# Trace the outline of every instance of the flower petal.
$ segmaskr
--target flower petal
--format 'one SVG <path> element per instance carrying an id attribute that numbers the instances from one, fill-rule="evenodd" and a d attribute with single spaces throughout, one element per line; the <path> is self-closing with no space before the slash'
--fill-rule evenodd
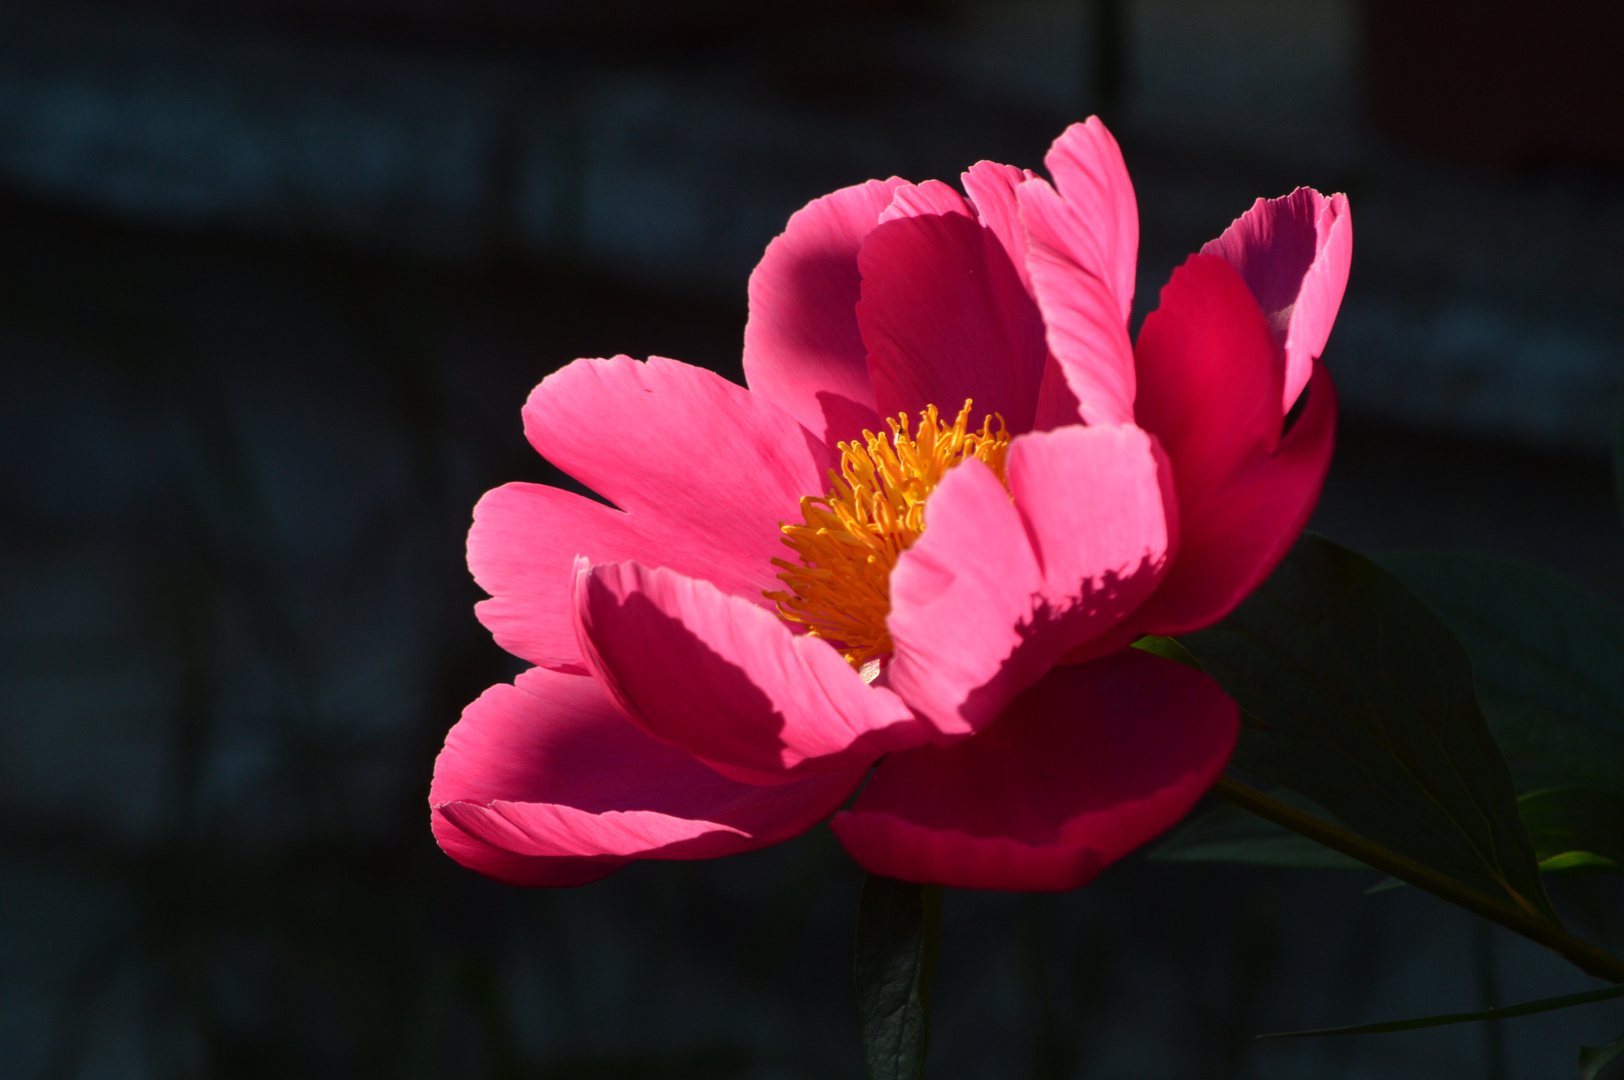
<path id="1" fill-rule="evenodd" d="M 867 685 L 831 645 L 817 638 L 796 635 L 770 611 L 739 598 L 726 596 L 707 582 L 632 562 L 579 567 L 575 598 L 588 665 L 629 717 L 646 731 L 698 757 L 726 775 L 749 783 L 779 784 L 810 773 L 861 771 L 882 753 L 923 743 L 929 732 L 892 690 Z"/>
<path id="2" fill-rule="evenodd" d="M 886 219 L 865 240 L 859 256 L 863 294 L 857 310 L 880 414 L 914 413 L 932 404 L 951 417 L 968 398 L 975 402 L 974 424 L 987 414 L 1000 414 L 1012 433 L 1032 428 L 1047 351 L 1041 316 L 999 235 L 976 219 L 974 208 L 947 185 L 935 182 L 899 189 Z"/>
<path id="3" fill-rule="evenodd" d="M 1015 506 L 991 469 L 974 458 L 948 471 L 926 505 L 927 528 L 916 543 L 900 556 L 890 575 L 891 612 L 886 622 L 895 644 L 895 656 L 887 671 L 888 684 L 945 736 L 961 739 L 991 722 L 1008 699 L 1042 674 L 1044 658 L 1019 648 L 1044 584 L 1042 570 Z"/>
<path id="4" fill-rule="evenodd" d="M 884 759 L 850 811 L 837 814 L 830 824 L 850 854 L 869 871 L 900 879 L 967 888 L 1047 891 L 1073 888 L 1091 881 L 1102 868 L 1174 825 L 1215 781 L 1231 755 L 1239 728 L 1238 708 L 1205 673 L 1135 649 L 1125 649 L 1085 664 L 1059 667 L 1019 697 L 991 728 L 950 748 L 927 747 Z"/>
<path id="5" fill-rule="evenodd" d="M 962 175 L 961 180 L 983 224 L 993 232 L 1008 253 L 1025 288 L 1035 296 L 1029 271 L 1031 241 L 1021 220 L 1017 192 L 1021 185 L 1038 177 L 1029 170 L 982 160 Z M 1046 355 L 1032 429 L 1040 432 L 1079 422 L 1078 400 L 1067 383 L 1063 368 L 1052 355 Z"/>
<path id="6" fill-rule="evenodd" d="M 496 846 L 464 831 L 451 821 L 444 809 L 436 808 L 431 811 L 431 831 L 441 849 L 459 864 L 503 884 L 521 887 L 571 887 L 588 884 L 605 877 L 629 863 L 631 859 L 606 856 L 585 857 L 525 855 Z"/>
<path id="7" fill-rule="evenodd" d="M 731 782 L 682 751 L 658 741 L 628 723 L 591 677 L 537 668 L 522 674 L 514 685 L 494 685 L 466 709 L 437 760 L 430 795 L 436 836 L 447 853 L 468 867 L 507 883 L 527 885 L 573 885 L 600 878 L 633 858 L 705 858 L 765 846 L 794 836 L 828 815 L 852 791 L 862 772 L 767 787 Z"/>
<path id="8" fill-rule="evenodd" d="M 1016 191 L 1022 184 L 1037 177 L 1033 171 L 982 160 L 961 175 L 961 182 L 979 220 L 998 240 L 1008 255 L 1023 285 L 1031 292 L 1026 260 L 1030 244 L 1020 217 Z"/>
<path id="9" fill-rule="evenodd" d="M 1135 426 L 1085 427 L 1072 426 L 1015 440 L 1010 449 L 1008 467 L 1009 487 L 1043 569 L 1043 597 L 1061 639 L 1055 646 L 1063 652 L 1117 624 L 1157 588 L 1175 554 L 1178 537 L 1178 510 L 1170 461 L 1152 436 Z"/>
<path id="10" fill-rule="evenodd" d="M 1078 242 L 1077 252 L 1086 267 L 1109 285 L 1125 325 L 1131 311 L 1134 293 L 1139 229 L 1135 193 L 1118 144 L 1098 116 L 1071 126 L 1055 140 L 1044 160 L 1060 196 L 1073 211 L 1083 230 L 1072 237 Z"/>
<path id="11" fill-rule="evenodd" d="M 1240 273 L 1216 255 L 1192 255 L 1162 291 L 1162 305 L 1145 320 L 1136 352 L 1142 380 L 1136 409 L 1141 426 L 1157 435 L 1171 460 L 1179 505 L 1179 554 L 1162 586 L 1132 621 L 1143 632 L 1173 634 L 1198 629 L 1223 617 L 1266 577 L 1295 540 L 1318 499 L 1334 441 L 1336 403 L 1329 376 L 1317 362 L 1307 404 L 1285 440 L 1281 441 L 1283 355 Z"/>
<path id="12" fill-rule="evenodd" d="M 1260 199 L 1219 237 L 1203 246 L 1202 253 L 1219 255 L 1236 268 L 1250 288 L 1286 355 L 1286 369 L 1282 409 L 1289 410 L 1310 378 L 1313 362 L 1324 349 L 1345 289 L 1351 257 L 1351 220 L 1346 195 L 1323 196 L 1315 190 L 1301 187 L 1286 197 L 1270 200 Z"/>
<path id="13" fill-rule="evenodd" d="M 1137 212 L 1133 190 L 1117 144 L 1097 118 L 1072 126 L 1055 143 L 1045 161 L 1055 179 L 1055 187 L 1039 179 L 1023 184 L 1016 195 L 1030 239 L 1029 274 L 1047 329 L 1047 343 L 1084 418 L 1090 424 L 1131 422 L 1135 390 L 1135 373 L 1126 325 L 1132 302 L 1138 235 Z"/>
<path id="14" fill-rule="evenodd" d="M 628 513 L 645 535 L 700 535 L 737 565 L 752 560 L 765 569 L 782 550 L 780 522 L 794 511 L 801 496 L 826 489 L 828 468 L 836 461 L 823 443 L 773 403 L 705 369 L 657 357 L 643 363 L 621 356 L 608 360 L 578 360 L 546 378 L 532 393 L 524 410 L 525 432 L 536 449 L 560 468 Z"/>
<path id="15" fill-rule="evenodd" d="M 916 544 L 900 557 L 891 575 L 892 609 L 888 624 L 896 647 L 888 684 L 947 737 L 962 737 L 990 724 L 1014 696 L 1039 679 L 1062 655 L 1120 623 L 1154 590 L 1166 568 L 1173 536 L 1171 485 L 1166 460 L 1145 433 L 1133 427 L 1072 427 L 1020 437 L 1010 446 L 1008 493 L 981 462 L 966 462 L 946 475 L 926 506 L 927 528 Z"/>
<path id="16" fill-rule="evenodd" d="M 785 411 L 829 445 L 878 425 L 865 351 L 854 312 L 861 293 L 857 257 L 863 239 L 874 227 L 904 181 L 895 177 L 845 188 L 811 202 L 791 217 L 784 232 L 770 243 L 749 281 L 749 316 L 745 331 L 744 370 L 750 388 Z"/>
<path id="17" fill-rule="evenodd" d="M 468 539 L 468 564 L 478 584 L 492 596 L 476 605 L 476 613 L 500 646 L 532 663 L 555 668 L 582 665 L 572 598 L 577 555 L 596 563 L 629 560 L 664 565 L 686 575 L 705 578 L 728 594 L 757 598 L 763 589 L 778 587 L 772 567 L 757 550 L 741 550 L 716 543 L 713 532 L 666 520 L 643 527 L 649 514 L 632 515 L 560 488 L 515 482 L 488 492 L 477 505 Z"/>

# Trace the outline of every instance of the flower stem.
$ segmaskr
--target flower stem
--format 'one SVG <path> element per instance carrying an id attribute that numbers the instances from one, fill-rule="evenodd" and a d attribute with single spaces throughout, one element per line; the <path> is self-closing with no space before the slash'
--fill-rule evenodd
<path id="1" fill-rule="evenodd" d="M 1274 823 L 1517 932 L 1563 956 L 1586 973 L 1616 983 L 1624 983 L 1624 961 L 1566 932 L 1560 925 L 1462 883 L 1354 833 L 1287 804 L 1230 777 L 1222 775 L 1211 790 L 1213 794 Z"/>

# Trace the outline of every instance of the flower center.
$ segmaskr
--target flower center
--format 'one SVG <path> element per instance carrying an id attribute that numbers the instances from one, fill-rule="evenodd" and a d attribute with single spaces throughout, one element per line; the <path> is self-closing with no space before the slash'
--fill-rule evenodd
<path id="1" fill-rule="evenodd" d="M 835 644 L 849 662 L 869 678 L 878 673 L 878 661 L 894 649 L 885 621 L 890 611 L 889 575 L 897 559 L 925 531 L 925 501 L 949 469 L 972 457 L 985 462 L 1003 483 L 1009 436 L 1002 417 L 986 417 L 979 431 L 968 430 L 972 404 L 967 399 L 952 426 L 944 426 L 934 405 L 923 410 L 917 431 L 910 435 L 907 414 L 887 419 L 891 439 L 864 430 L 861 441 L 839 443 L 842 455 L 838 471 L 830 469 L 831 490 L 826 496 L 801 498 L 802 524 L 783 524 L 784 542 L 800 560 L 772 559 L 787 590 L 763 592 L 784 619 L 804 624 L 810 634 Z"/>

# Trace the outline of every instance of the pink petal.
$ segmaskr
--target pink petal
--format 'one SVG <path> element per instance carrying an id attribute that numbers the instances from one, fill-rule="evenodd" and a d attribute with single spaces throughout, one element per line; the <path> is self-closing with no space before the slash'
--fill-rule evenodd
<path id="1" fill-rule="evenodd" d="M 912 217 L 951 214 L 976 218 L 975 209 L 961 194 L 949 185 L 937 180 L 928 180 L 918 185 L 904 184 L 896 189 L 891 203 L 881 215 L 879 224 Z"/>
<path id="2" fill-rule="evenodd" d="M 1312 363 L 1323 351 L 1345 290 L 1351 257 L 1351 221 L 1346 195 L 1338 194 L 1328 198 L 1309 188 L 1299 188 L 1290 195 L 1272 200 L 1260 199 L 1218 238 L 1206 244 L 1201 252 L 1221 256 L 1240 272 L 1267 318 L 1287 358 L 1282 407 L 1288 411 L 1310 378 Z"/>
<path id="3" fill-rule="evenodd" d="M 932 404 L 951 417 L 968 398 L 974 401 L 976 425 L 988 413 L 1001 414 L 1012 433 L 1031 429 L 1046 355 L 1042 319 L 1000 237 L 976 218 L 974 209 L 950 187 L 935 183 L 899 189 L 887 218 L 865 240 L 859 256 L 863 294 L 857 310 L 880 414 L 915 413 Z"/>
<path id="4" fill-rule="evenodd" d="M 726 775 L 750 783 L 779 784 L 810 773 L 861 771 L 882 753 L 924 742 L 928 731 L 894 692 L 865 682 L 827 641 L 793 633 L 774 613 L 747 601 L 725 595 L 706 582 L 629 562 L 581 568 L 575 597 L 589 666 L 632 720 L 651 734 L 691 753 Z"/>
<path id="5" fill-rule="evenodd" d="M 707 370 L 657 357 L 645 364 L 623 356 L 607 360 L 579 360 L 550 375 L 532 393 L 524 410 L 525 430 L 532 444 L 551 462 L 628 513 L 639 531 L 648 537 L 701 538 L 734 567 L 759 566 L 770 576 L 770 559 L 783 553 L 780 522 L 795 515 L 800 496 L 825 492 L 833 459 L 827 447 L 785 412 L 763 398 Z"/>
<path id="6" fill-rule="evenodd" d="M 1027 268 L 1029 241 L 1020 218 L 1016 191 L 1023 183 L 1038 178 L 1029 170 L 982 160 L 960 176 L 961 181 L 980 221 L 997 239 L 1008 255 L 1023 285 L 1031 292 Z"/>
<path id="7" fill-rule="evenodd" d="M 596 563 L 629 560 L 670 567 L 688 576 L 703 577 L 731 595 L 757 599 L 763 590 L 779 587 L 771 565 L 760 550 L 741 550 L 717 544 L 711 531 L 641 513 L 634 516 L 560 488 L 514 482 L 487 493 L 476 506 L 468 543 L 468 564 L 478 584 L 492 597 L 477 604 L 476 613 L 500 646 L 532 663 L 553 668 L 582 664 L 572 598 L 577 555 Z"/>
<path id="8" fill-rule="evenodd" d="M 1147 318 L 1138 343 L 1140 387 L 1137 409 L 1139 424 L 1159 437 L 1171 460 L 1179 504 L 1179 555 L 1158 592 L 1133 619 L 1135 626 L 1147 632 L 1174 634 L 1196 629 L 1222 618 L 1268 575 L 1295 540 L 1318 499 L 1334 441 L 1336 404 L 1328 373 L 1316 366 L 1307 404 L 1285 440 L 1281 441 L 1283 356 L 1250 290 L 1233 266 L 1214 255 L 1192 255 L 1163 290 L 1161 307 Z"/>
<path id="9" fill-rule="evenodd" d="M 1035 296 L 1029 273 L 1030 241 L 1020 215 L 1017 193 L 1019 186 L 1037 177 L 1029 170 L 982 161 L 962 175 L 962 182 L 982 222 L 998 239 L 1008 253 L 1026 290 Z M 1059 426 L 1077 423 L 1080 418 L 1077 399 L 1067 383 L 1063 368 L 1051 354 L 1046 357 L 1032 430 L 1047 431 Z"/>
<path id="10" fill-rule="evenodd" d="M 1022 437 L 1012 443 L 1008 463 L 1009 488 L 1043 568 L 1044 598 L 1051 617 L 1061 620 L 1066 629 L 1062 651 L 1101 633 L 1139 605 L 1156 587 L 1174 556 L 1178 535 L 1178 510 L 1170 461 L 1153 437 L 1135 426 L 1073 427 Z"/>
<path id="11" fill-rule="evenodd" d="M 1126 325 L 1132 302 L 1138 235 L 1136 201 L 1118 146 L 1096 117 L 1071 127 L 1056 141 L 1046 160 L 1057 187 L 1036 179 L 1021 186 L 1017 194 L 1022 218 L 1030 237 L 1029 276 L 1047 327 L 1047 343 L 1085 420 L 1091 424 L 1132 422 L 1136 377 Z"/>
<path id="12" fill-rule="evenodd" d="M 813 201 L 791 217 L 783 234 L 771 242 L 748 283 L 750 312 L 745 332 L 744 371 L 751 389 L 789 414 L 829 445 L 878 425 L 865 351 L 854 312 L 861 293 L 857 257 L 863 238 L 874 228 L 902 180 L 894 178 L 845 188 Z"/>
<path id="13" fill-rule="evenodd" d="M 1062 655 L 1120 623 L 1154 590 L 1166 567 L 1173 535 L 1171 485 L 1166 459 L 1143 432 L 1133 427 L 1072 427 L 1015 439 L 1009 458 L 1009 494 L 980 462 L 968 462 L 948 473 L 928 503 L 926 533 L 898 561 L 891 578 L 892 611 L 888 622 L 896 647 L 888 684 L 947 736 L 964 736 L 990 724 L 1015 695 L 1039 679 Z"/>
<path id="14" fill-rule="evenodd" d="M 1239 730 L 1238 709 L 1206 674 L 1132 648 L 1087 663 L 1057 668 L 1020 696 L 991 728 L 950 748 L 924 747 L 884 759 L 850 811 L 836 815 L 830 825 L 852 856 L 869 871 L 906 880 L 969 888 L 1047 891 L 1073 888 L 1090 882 L 1102 868 L 1174 825 L 1215 781 L 1229 759 Z"/>
<path id="15" fill-rule="evenodd" d="M 435 808 L 431 813 L 431 831 L 441 849 L 459 864 L 503 884 L 520 887 L 571 887 L 588 884 L 605 877 L 629 863 L 630 859 L 607 856 L 585 857 L 559 857 L 526 855 L 500 848 L 465 832 L 451 821 L 444 811 Z"/>
<path id="16" fill-rule="evenodd" d="M 437 760 L 430 795 L 436 835 L 445 851 L 464 865 L 510 884 L 571 886 L 601 877 L 633 858 L 703 858 L 757 848 L 792 837 L 828 815 L 852 791 L 862 772 L 764 788 L 730 781 L 683 752 L 646 735 L 626 721 L 592 678 L 537 668 L 522 674 L 515 685 L 495 685 L 466 709 Z"/>
<path id="17" fill-rule="evenodd" d="M 1131 311 L 1134 293 L 1139 232 L 1135 193 L 1118 144 L 1098 117 L 1090 117 L 1086 122 L 1072 125 L 1055 140 L 1044 162 L 1061 197 L 1075 214 L 1083 230 L 1073 235 L 1081 262 L 1110 286 L 1125 325 Z"/>
<path id="18" fill-rule="evenodd" d="M 1043 573 L 1014 504 L 991 470 L 973 458 L 946 473 L 926 505 L 927 530 L 898 560 L 890 576 L 891 612 L 887 621 L 896 649 L 887 673 L 889 685 L 948 737 L 964 737 L 989 723 L 1008 700 L 1043 673 L 1044 658 L 1020 651 L 1025 630 L 1044 585 Z"/>

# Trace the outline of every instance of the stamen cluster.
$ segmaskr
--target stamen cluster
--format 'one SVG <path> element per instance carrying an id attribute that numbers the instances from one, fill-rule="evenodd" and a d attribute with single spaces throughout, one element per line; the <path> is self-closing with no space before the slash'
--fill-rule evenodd
<path id="1" fill-rule="evenodd" d="M 889 575 L 898 558 L 925 531 L 925 501 L 949 469 L 972 457 L 986 463 L 1003 483 L 1009 436 L 1001 416 L 986 416 L 978 432 L 968 428 L 973 403 L 967 399 L 950 428 L 943 425 L 934 404 L 921 412 L 918 430 L 910 435 L 907 414 L 887 419 L 891 438 L 864 430 L 861 441 L 840 442 L 842 456 L 838 471 L 830 469 L 831 490 L 826 496 L 801 498 L 802 524 L 783 524 L 784 543 L 798 555 L 799 563 L 773 558 L 787 589 L 762 594 L 776 603 L 782 618 L 806 625 L 810 634 L 831 641 L 857 669 L 894 651 L 886 620 L 890 610 Z"/>

